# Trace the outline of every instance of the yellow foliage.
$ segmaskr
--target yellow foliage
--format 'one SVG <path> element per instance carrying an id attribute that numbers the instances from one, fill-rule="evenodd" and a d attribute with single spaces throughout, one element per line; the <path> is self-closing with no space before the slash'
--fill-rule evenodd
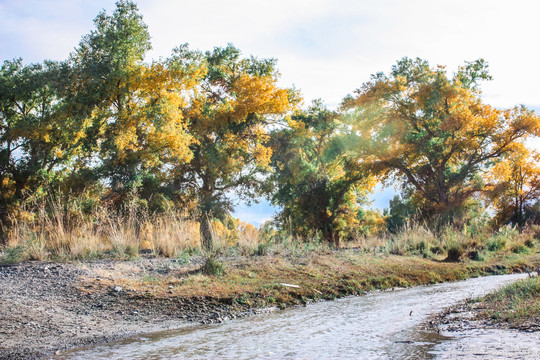
<path id="1" fill-rule="evenodd" d="M 498 162 L 493 169 L 486 177 L 489 181 L 489 193 L 494 206 L 497 211 L 498 217 L 497 221 L 503 222 L 513 211 L 515 216 L 522 216 L 524 206 L 536 202 L 540 197 L 540 154 L 533 150 L 529 149 L 521 143 L 514 143 L 510 152 L 504 157 L 503 161 Z"/>

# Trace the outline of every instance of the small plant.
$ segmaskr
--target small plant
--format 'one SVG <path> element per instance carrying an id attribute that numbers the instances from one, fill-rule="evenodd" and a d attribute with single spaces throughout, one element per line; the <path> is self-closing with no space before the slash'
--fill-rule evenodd
<path id="1" fill-rule="evenodd" d="M 139 253 L 139 246 L 136 244 L 128 244 L 125 249 L 124 251 L 125 255 L 128 259 L 134 259 L 138 257 Z"/>
<path id="2" fill-rule="evenodd" d="M 178 258 L 179 263 L 183 265 L 189 264 L 191 261 L 191 253 L 188 248 L 188 250 L 187 250 L 182 251 L 179 255 Z"/>
<path id="3" fill-rule="evenodd" d="M 443 249 L 440 245 L 435 245 L 431 247 L 430 250 L 433 254 L 437 254 L 438 255 L 443 254 L 444 250 Z"/>
<path id="4" fill-rule="evenodd" d="M 202 265 L 201 271 L 204 275 L 213 276 L 220 276 L 224 274 L 225 270 L 224 264 L 218 260 L 213 256 L 208 256 L 203 266 Z"/>
<path id="5" fill-rule="evenodd" d="M 499 321 L 508 321 L 515 324 L 525 323 L 539 316 L 540 312 L 540 277 L 535 276 L 527 279 L 520 280 L 501 289 L 492 294 L 488 294 L 483 300 L 478 300 L 486 302 L 484 306 L 485 310 L 481 313 L 481 316 Z"/>
<path id="6" fill-rule="evenodd" d="M 4 254 L 0 260 L 1 263 L 9 264 L 16 263 L 20 262 L 26 259 L 27 254 L 26 253 L 26 249 L 22 246 L 16 246 L 12 247 L 8 247 L 4 249 Z"/>
<path id="7" fill-rule="evenodd" d="M 530 253 L 530 249 L 526 246 L 522 244 L 517 244 L 512 247 L 512 252 L 518 254 L 526 254 Z"/>
<path id="8" fill-rule="evenodd" d="M 504 248 L 506 245 L 506 239 L 502 237 L 498 236 L 497 236 L 489 241 L 488 240 L 487 246 L 488 250 L 493 252 L 494 251 L 498 251 L 504 249 Z"/>
<path id="9" fill-rule="evenodd" d="M 451 262 L 458 262 L 463 254 L 463 250 L 461 246 L 458 244 L 453 244 L 448 247 L 446 261 Z"/>
<path id="10" fill-rule="evenodd" d="M 266 243 L 259 243 L 253 252 L 253 255 L 258 256 L 262 256 L 267 255 L 270 247 L 270 244 Z"/>
<path id="11" fill-rule="evenodd" d="M 472 260 L 475 261 L 483 261 L 485 260 L 481 253 L 477 250 L 472 250 L 468 252 L 467 257 Z"/>
<path id="12" fill-rule="evenodd" d="M 532 249 L 533 247 L 534 249 L 534 242 L 533 240 L 529 238 L 530 239 L 526 239 L 524 243 L 525 246 Z"/>

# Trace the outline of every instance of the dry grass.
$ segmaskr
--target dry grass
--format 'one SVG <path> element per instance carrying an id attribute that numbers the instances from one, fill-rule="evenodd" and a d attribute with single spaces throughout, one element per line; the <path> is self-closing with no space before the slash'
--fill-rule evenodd
<path id="1" fill-rule="evenodd" d="M 329 299 L 376 289 L 384 289 L 459 280 L 474 276 L 489 274 L 522 271 L 528 267 L 540 265 L 540 258 L 534 255 L 516 256 L 500 259 L 493 259 L 484 263 L 469 261 L 465 263 L 452 263 L 435 261 L 414 256 L 404 256 L 388 255 L 374 257 L 355 250 L 343 250 L 324 253 L 312 252 L 303 257 L 270 255 L 258 257 L 238 257 L 227 261 L 225 274 L 218 276 L 210 276 L 198 271 L 195 265 L 180 266 L 167 272 L 136 272 L 129 268 L 124 271 L 120 268 L 106 274 L 109 280 L 91 283 L 95 291 L 107 291 L 113 286 L 120 285 L 132 294 L 142 293 L 159 298 L 212 298 L 229 303 L 234 302 L 248 303 L 253 306 L 283 305 L 303 303 L 311 299 Z M 282 284 L 293 284 L 299 287 L 289 287 Z"/>
<path id="2" fill-rule="evenodd" d="M 151 218 L 142 216 L 118 216 L 103 210 L 94 212 L 90 215 L 81 213 L 66 213 L 59 207 L 55 207 L 49 212 L 41 211 L 39 215 L 24 221 L 15 218 L 9 231 L 7 245 L 4 250 L 4 261 L 11 262 L 27 260 L 68 260 L 107 257 L 122 259 L 132 258 L 138 255 L 140 250 L 149 250 L 153 253 L 162 256 L 173 257 L 188 249 L 199 246 L 198 223 L 177 213 L 170 213 L 155 216 Z"/>
<path id="3" fill-rule="evenodd" d="M 101 208 L 89 214 L 77 208 L 66 209 L 59 204 L 53 204 L 48 211 L 42 210 L 36 215 L 13 219 L 7 245 L 2 250 L 1 262 L 17 262 L 27 260 L 54 260 L 58 261 L 100 258 L 131 259 L 138 256 L 142 250 L 158 256 L 181 258 L 200 251 L 199 223 L 183 214 L 175 212 L 162 213 L 149 216 L 135 208 L 120 216 Z M 344 242 L 342 246 L 366 254 L 414 255 L 433 260 L 460 261 L 467 259 L 481 261 L 503 254 L 530 254 L 536 251 L 540 229 L 533 227 L 522 233 L 508 226 L 495 233 L 486 227 L 472 227 L 459 229 L 448 227 L 436 233 L 424 225 L 416 223 L 396 234 L 385 234 L 368 237 L 360 237 L 352 241 Z M 254 226 L 229 217 L 223 222 L 215 220 L 211 222 L 215 254 L 229 256 L 274 255 L 300 257 L 313 253 L 324 253 L 329 251 L 329 245 L 316 241 L 305 241 L 288 235 L 280 237 L 275 229 L 270 237 Z"/>
<path id="4" fill-rule="evenodd" d="M 142 215 L 136 211 L 129 211 L 122 216 L 100 209 L 88 215 L 77 209 L 66 212 L 60 205 L 49 206 L 50 211 L 41 210 L 37 215 L 14 218 L 10 227 L 6 246 L 2 249 L 4 253 L 0 261 L 13 263 L 28 260 L 54 260 L 58 261 L 100 258 L 128 259 L 136 257 L 142 250 L 162 257 L 181 257 L 186 251 L 195 252 L 200 248 L 199 223 L 182 213 L 172 212 L 157 214 L 152 216 Z M 228 227 L 216 220 L 211 222 L 211 228 L 217 253 L 225 253 L 234 247 L 237 255 L 250 255 L 257 249 L 260 243 L 259 231 L 252 225 L 232 219 Z"/>

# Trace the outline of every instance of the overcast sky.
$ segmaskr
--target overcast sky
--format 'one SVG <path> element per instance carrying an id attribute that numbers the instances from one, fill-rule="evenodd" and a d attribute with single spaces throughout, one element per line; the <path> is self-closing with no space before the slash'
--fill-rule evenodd
<path id="1" fill-rule="evenodd" d="M 405 1 L 375 0 L 178 0 L 141 0 L 137 3 L 151 34 L 153 47 L 148 59 L 168 56 L 175 46 L 186 43 L 195 49 L 206 50 L 232 43 L 246 55 L 277 58 L 283 86 L 294 86 L 302 91 L 307 103 L 313 98 L 321 98 L 332 107 L 337 106 L 343 97 L 362 85 L 374 73 L 381 71 L 387 72 L 396 61 L 404 56 L 425 58 L 432 64 L 446 65 L 451 72 L 466 60 L 483 58 L 488 61 L 494 80 L 482 86 L 485 102 L 498 107 L 512 107 L 521 103 L 540 112 L 540 48 L 537 43 L 540 32 L 540 0 L 409 0 Z M 0 0 L 0 60 L 22 57 L 27 62 L 39 62 L 45 59 L 62 60 L 76 47 L 81 37 L 93 28 L 93 19 L 103 9 L 110 13 L 115 8 L 113 0 Z M 376 207 L 386 207 L 389 195 L 376 195 Z M 254 217 L 252 208 L 246 212 Z M 261 214 L 261 219 L 269 214 Z"/>

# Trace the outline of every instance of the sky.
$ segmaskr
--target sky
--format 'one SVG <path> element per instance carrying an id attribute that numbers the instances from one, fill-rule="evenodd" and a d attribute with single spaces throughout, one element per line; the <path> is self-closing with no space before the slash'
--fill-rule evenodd
<path id="1" fill-rule="evenodd" d="M 451 73 L 466 61 L 482 58 L 487 60 L 494 80 L 482 85 L 484 101 L 496 107 L 507 108 L 522 104 L 540 113 L 540 48 L 537 44 L 540 33 L 540 2 L 535 0 L 317 0 L 176 0 L 138 0 L 137 4 L 152 37 L 152 48 L 148 60 L 169 56 L 174 47 L 187 42 L 192 49 L 207 50 L 232 43 L 247 56 L 251 55 L 261 58 L 276 58 L 281 75 L 280 84 L 287 87 L 294 86 L 301 91 L 307 104 L 319 97 L 331 107 L 338 106 L 343 97 L 358 88 L 376 72 L 388 72 L 395 62 L 404 56 L 425 58 L 433 65 L 445 65 Z M 21 57 L 26 63 L 66 59 L 84 35 L 93 29 L 93 20 L 100 11 L 112 12 L 115 7 L 113 0 L 0 0 L 0 61 Z M 270 217 L 275 210 L 264 203 L 250 208 L 242 205 L 237 208 L 236 215 L 257 225 Z M 386 208 L 395 189 L 376 189 L 372 208 Z M 538 140 L 533 146 L 540 148 Z"/>

